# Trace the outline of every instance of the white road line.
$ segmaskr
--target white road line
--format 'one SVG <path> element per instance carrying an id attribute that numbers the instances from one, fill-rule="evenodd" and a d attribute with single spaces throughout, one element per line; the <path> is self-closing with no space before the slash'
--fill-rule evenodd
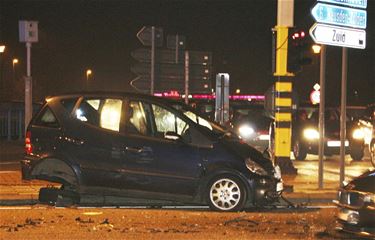
<path id="1" fill-rule="evenodd" d="M 21 171 L 0 171 L 0 174 L 11 173 L 18 173 Z"/>

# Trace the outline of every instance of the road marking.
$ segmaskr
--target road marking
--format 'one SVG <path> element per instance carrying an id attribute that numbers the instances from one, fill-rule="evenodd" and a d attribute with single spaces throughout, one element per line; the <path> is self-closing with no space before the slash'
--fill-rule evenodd
<path id="1" fill-rule="evenodd" d="M 16 165 L 21 164 L 19 162 L 11 161 L 7 162 L 0 162 L 0 165 L 5 165 L 18 164 Z"/>
<path id="2" fill-rule="evenodd" d="M 21 171 L 0 171 L 0 174 L 3 174 L 8 173 L 6 174 L 13 173 L 18 173 Z"/>

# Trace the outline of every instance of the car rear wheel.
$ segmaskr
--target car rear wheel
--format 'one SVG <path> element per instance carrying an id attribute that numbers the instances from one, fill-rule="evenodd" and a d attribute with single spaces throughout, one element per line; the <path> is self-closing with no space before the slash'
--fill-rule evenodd
<path id="1" fill-rule="evenodd" d="M 213 179 L 208 186 L 208 202 L 211 209 L 217 211 L 238 211 L 242 210 L 245 204 L 247 194 L 244 185 L 241 180 L 233 176 L 227 175 L 223 175 Z"/>
<path id="2" fill-rule="evenodd" d="M 293 145 L 293 154 L 296 160 L 305 160 L 307 155 L 307 150 L 303 143 L 302 143 L 298 140 L 296 140 Z"/>
<path id="3" fill-rule="evenodd" d="M 351 147 L 350 154 L 351 158 L 355 161 L 359 161 L 362 160 L 363 156 L 364 156 L 364 152 L 362 147 L 353 147 L 352 149 Z"/>

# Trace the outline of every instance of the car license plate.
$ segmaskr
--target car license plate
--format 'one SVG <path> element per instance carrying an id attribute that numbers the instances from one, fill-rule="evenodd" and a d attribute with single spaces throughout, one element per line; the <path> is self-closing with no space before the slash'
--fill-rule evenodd
<path id="1" fill-rule="evenodd" d="M 279 192 L 283 190 L 283 182 L 278 182 L 276 187 L 276 191 Z"/>
<path id="2" fill-rule="evenodd" d="M 341 146 L 341 142 L 339 141 L 328 141 L 327 144 L 328 147 L 339 147 Z M 349 142 L 347 141 L 345 141 L 345 145 L 346 147 L 349 146 Z"/>

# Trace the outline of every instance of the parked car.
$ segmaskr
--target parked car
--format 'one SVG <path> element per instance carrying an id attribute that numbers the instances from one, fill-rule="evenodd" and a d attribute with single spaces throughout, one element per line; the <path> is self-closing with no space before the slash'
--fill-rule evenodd
<path id="1" fill-rule="evenodd" d="M 248 206 L 256 206 L 270 204 L 278 200 L 283 189 L 279 166 L 273 166 L 272 161 L 250 146 L 243 142 L 235 135 L 225 131 L 218 125 L 186 108 L 177 109 L 165 99 L 130 93 L 91 93 L 89 94 L 72 94 L 47 98 L 42 108 L 33 118 L 27 129 L 25 158 L 21 162 L 23 180 L 40 179 L 63 184 L 61 195 L 78 196 L 75 201 L 79 203 L 79 197 L 83 194 L 96 194 L 122 196 L 146 199 L 166 200 L 186 204 L 208 204 L 213 210 L 224 211 L 236 211 Z"/>
<path id="2" fill-rule="evenodd" d="M 270 138 L 269 131 L 270 124 L 272 121 L 272 119 L 266 115 L 263 105 L 257 104 L 239 104 L 231 106 L 232 118 L 230 122 L 232 127 L 233 131 L 245 141 L 249 144 L 261 151 L 266 150 L 264 149 L 268 148 Z"/>
<path id="3" fill-rule="evenodd" d="M 354 179 L 338 191 L 338 200 L 334 201 L 338 207 L 339 211 L 337 216 L 339 224 L 339 229 L 359 235 L 363 237 L 368 237 L 375 238 L 375 170 L 366 173 Z"/>
<path id="4" fill-rule="evenodd" d="M 318 154 L 319 136 L 319 130 L 318 126 L 319 120 L 319 110 L 315 109 L 312 113 L 307 114 L 300 110 L 297 118 L 293 124 L 292 137 L 292 148 L 295 159 L 300 160 L 304 160 L 308 154 Z M 324 153 L 327 155 L 339 154 L 340 150 L 340 114 L 336 108 L 328 108 L 325 112 L 325 122 Z M 361 160 L 364 155 L 364 133 L 361 128 L 358 121 L 352 121 L 348 117 L 346 127 L 347 131 L 346 132 L 347 138 L 345 141 L 345 152 L 350 155 L 353 160 Z"/>

